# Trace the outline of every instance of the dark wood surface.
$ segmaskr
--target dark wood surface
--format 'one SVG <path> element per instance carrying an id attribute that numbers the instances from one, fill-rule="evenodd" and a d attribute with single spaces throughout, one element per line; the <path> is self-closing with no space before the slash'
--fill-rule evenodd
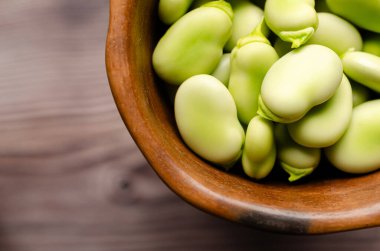
<path id="1" fill-rule="evenodd" d="M 0 251 L 105 251 L 138 250 L 361 250 L 380 250 L 380 228 L 317 236 L 296 236 L 275 234 L 247 228 L 209 215 L 187 204 L 170 191 L 151 169 L 131 139 L 116 109 L 109 89 L 105 71 L 104 52 L 108 18 L 108 4 L 106 0 L 9 0 L 0 2 L 0 137 Z"/>

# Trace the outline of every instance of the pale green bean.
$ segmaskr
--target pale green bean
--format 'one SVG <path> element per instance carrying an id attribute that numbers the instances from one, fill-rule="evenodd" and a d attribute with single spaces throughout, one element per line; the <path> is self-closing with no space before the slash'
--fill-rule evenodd
<path id="1" fill-rule="evenodd" d="M 340 58 L 330 49 L 324 46 L 318 45 L 306 45 L 290 52 L 281 58 L 270 68 L 263 81 L 259 103 L 258 114 L 266 118 L 277 122 L 288 123 L 294 122 L 302 118 L 311 108 L 324 102 L 333 96 L 340 84 L 343 76 L 343 68 Z"/>
<path id="2" fill-rule="evenodd" d="M 379 93 L 380 93 L 380 57 L 374 55 L 366 52 L 352 51 L 354 52 L 348 52 L 343 55 L 342 60 L 344 71 L 348 76 L 359 83 L 364 85 L 369 88 Z"/>
<path id="3" fill-rule="evenodd" d="M 294 142 L 289 135 L 285 125 L 281 124 L 277 124 L 275 128 L 275 134 L 277 149 L 277 156 L 280 162 L 281 167 L 289 174 L 289 181 L 295 181 L 304 177 L 311 174 L 317 167 L 320 161 L 321 155 L 321 150 L 317 148 L 310 148 L 302 146 Z"/>
<path id="4" fill-rule="evenodd" d="M 330 10 L 335 13 L 343 17 L 349 21 L 365 29 L 376 32 L 380 32 L 380 2 L 377 0 L 326 0 L 327 4 Z"/>
<path id="5" fill-rule="evenodd" d="M 255 116 L 250 122 L 247 129 L 245 142 L 242 157 L 242 164 L 245 174 L 252 178 L 258 179 L 262 179 L 266 177 L 271 171 L 275 163 L 276 157 L 276 150 L 274 134 L 274 128 L 272 122 L 263 118 L 259 116 Z"/>
<path id="6" fill-rule="evenodd" d="M 208 74 L 212 73 L 218 64 L 223 54 L 223 46 L 229 38 L 231 32 L 233 15 L 231 5 L 223 1 L 214 1 L 206 4 L 199 8 L 187 13 L 171 26 L 160 40 L 157 45 L 153 53 L 153 66 L 158 76 L 166 82 L 172 84 L 179 85 L 189 77 L 199 74 Z"/>
<path id="7" fill-rule="evenodd" d="M 351 117 L 353 104 L 352 103 L 352 92 L 350 83 L 346 76 L 343 76 L 342 82 L 333 97 L 324 103 L 313 108 L 301 119 L 294 123 L 288 124 L 288 131 L 295 142 L 304 146 L 316 148 L 323 148 L 335 144 L 342 136 L 348 127 Z"/>
<path id="8" fill-rule="evenodd" d="M 334 166 L 345 172 L 352 173 L 365 173 L 374 171 L 380 168 L 380 99 L 369 101 L 354 108 L 351 122 L 347 131 L 341 139 L 334 145 L 325 149 L 325 153 Z"/>
<path id="9" fill-rule="evenodd" d="M 158 12 L 160 20 L 164 23 L 169 25 L 172 24 L 185 14 L 188 9 L 190 6 L 193 0 L 160 0 L 159 3 L 158 8 Z"/>
<path id="10" fill-rule="evenodd" d="M 207 160 L 228 168 L 240 158 L 245 137 L 244 131 L 238 120 L 236 107 L 233 99 L 227 88 L 216 78 L 210 75 L 200 74 L 192 77 L 186 80 L 178 89 L 175 99 L 175 119 L 180 133 L 185 143 L 197 154 Z"/>
<path id="11" fill-rule="evenodd" d="M 228 84 L 230 76 L 230 57 L 231 57 L 230 53 L 224 53 L 218 65 L 214 71 L 211 75 L 215 77 L 221 81 L 225 86 L 228 86 Z"/>
<path id="12" fill-rule="evenodd" d="M 234 16 L 232 28 L 232 33 L 230 38 L 225 45 L 224 49 L 227 51 L 232 51 L 236 44 L 239 39 L 243 37 L 248 35 L 261 21 L 264 15 L 263 10 L 247 0 L 245 1 L 240 1 L 233 5 Z M 267 29 L 264 34 L 266 35 L 269 33 Z"/>
<path id="13" fill-rule="evenodd" d="M 342 55 L 346 52 L 351 50 L 361 50 L 363 46 L 363 42 L 361 36 L 359 32 L 353 25 L 341 18 L 333 14 L 329 13 L 323 13 L 318 13 L 319 25 L 315 32 L 311 37 L 305 44 L 317 44 L 326 46 L 335 51 L 338 55 Z M 277 39 L 274 47 L 280 55 L 284 55 L 292 50 L 291 43 L 286 42 L 280 39 Z"/>
<path id="14" fill-rule="evenodd" d="M 314 8 L 315 4 L 314 0 L 267 0 L 265 5 L 264 12 L 265 20 L 270 29 L 283 40 L 292 43 L 292 48 L 297 48 L 307 42 L 307 40 L 311 37 L 318 26 L 318 19 L 317 14 Z"/>
<path id="15" fill-rule="evenodd" d="M 275 50 L 270 44 L 266 37 L 262 34 L 261 29 L 263 23 L 261 23 L 250 36 L 240 39 L 237 45 L 232 52 L 231 57 L 231 70 L 228 88 L 234 99 L 237 106 L 239 120 L 244 124 L 247 125 L 256 114 L 258 106 L 258 99 L 263 79 L 270 68 L 278 59 L 278 56 Z"/>
<path id="16" fill-rule="evenodd" d="M 356 50 L 358 51 L 362 49 L 363 43 L 361 36 L 359 32 L 353 25 L 341 18 L 333 14 L 329 13 L 318 13 L 319 25 L 315 32 L 307 42 L 306 44 L 319 44 L 328 47 L 333 50 L 339 55 L 341 55 L 350 50 Z"/>

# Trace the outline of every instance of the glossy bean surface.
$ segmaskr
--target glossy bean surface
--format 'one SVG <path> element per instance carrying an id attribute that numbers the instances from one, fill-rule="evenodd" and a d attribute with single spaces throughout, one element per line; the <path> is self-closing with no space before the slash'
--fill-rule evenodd
<path id="1" fill-rule="evenodd" d="M 258 113 L 262 116 L 277 122 L 288 123 L 294 122 L 302 118 L 311 108 L 324 102 L 333 96 L 340 84 L 343 76 L 343 68 L 340 58 L 330 49 L 324 46 L 318 45 L 306 45 L 290 52 L 281 58 L 270 68 L 263 81 L 259 103 L 259 108 Z"/>
<path id="2" fill-rule="evenodd" d="M 366 52 L 352 51 L 354 52 L 349 52 L 345 53 L 342 59 L 344 71 L 348 76 L 356 81 L 361 84 L 379 93 L 380 93 L 380 57 L 374 55 Z"/>
<path id="3" fill-rule="evenodd" d="M 254 30 L 256 26 L 260 23 L 263 18 L 264 14 L 263 10 L 247 0 L 243 1 L 238 1 L 232 5 L 233 7 L 234 16 L 231 36 L 224 47 L 226 51 L 231 51 L 236 45 L 238 40 L 243 37 L 246 36 Z M 269 33 L 266 29 L 265 34 Z"/>
<path id="4" fill-rule="evenodd" d="M 227 2 L 221 1 L 213 1 L 189 12 L 171 26 L 160 40 L 157 45 L 153 53 L 153 67 L 158 76 L 166 82 L 170 84 L 179 85 L 189 77 L 199 74 L 209 74 L 213 72 L 221 59 L 223 52 L 223 46 L 229 38 L 231 32 L 233 15 L 231 6 Z"/>
<path id="5" fill-rule="evenodd" d="M 180 134 L 187 145 L 197 154 L 207 160 L 225 167 L 228 167 L 237 161 L 241 155 L 243 145 L 245 137 L 244 131 L 238 120 L 237 115 L 236 107 L 232 97 L 227 88 L 217 79 L 212 76 L 203 74 L 194 76 L 186 80 L 179 88 L 176 94 L 174 107 L 175 109 L 175 118 Z"/>
<path id="6" fill-rule="evenodd" d="M 358 51 L 362 49 L 363 43 L 361 36 L 358 30 L 352 24 L 341 18 L 333 14 L 329 13 L 318 13 L 319 25 L 315 32 L 307 42 L 306 44 L 319 44 L 328 47 L 334 51 L 339 55 L 341 55 L 350 50 Z"/>
<path id="7" fill-rule="evenodd" d="M 271 171 L 275 163 L 276 157 L 276 150 L 274 134 L 274 127 L 272 122 L 263 118 L 259 116 L 255 116 L 250 122 L 247 128 L 245 141 L 242 158 L 242 164 L 244 172 L 250 177 L 256 179 L 261 179 L 266 177 Z"/>
<path id="8" fill-rule="evenodd" d="M 214 71 L 211 75 L 212 75 L 222 82 L 225 86 L 228 86 L 228 84 L 230 76 L 230 62 L 231 54 L 229 53 L 225 53 L 221 58 L 219 62 L 219 63 Z"/>
<path id="9" fill-rule="evenodd" d="M 345 172 L 359 174 L 374 171 L 380 168 L 380 106 L 380 99 L 369 101 L 354 108 L 352 120 L 347 131 L 341 139 L 334 145 L 326 149 L 325 152 L 328 158 L 335 167 Z"/>
<path id="10" fill-rule="evenodd" d="M 343 17 L 353 23 L 365 29 L 376 32 L 380 32 L 380 0 L 326 0 L 328 6 L 331 11 Z"/>
<path id="11" fill-rule="evenodd" d="M 342 136 L 348 127 L 351 119 L 353 103 L 352 92 L 350 83 L 346 76 L 343 76 L 342 82 L 333 97 L 324 103 L 313 108 L 301 119 L 294 123 L 288 124 L 288 130 L 293 140 L 299 144 L 309 147 L 320 148 L 326 147 L 335 144 Z"/>
<path id="12" fill-rule="evenodd" d="M 315 9 L 314 8 L 315 4 L 314 0 L 267 0 L 265 5 L 264 12 L 266 23 L 273 32 L 283 40 L 292 43 L 292 48 L 297 48 L 306 42 L 314 33 L 318 26 L 318 17 Z"/>
<path id="13" fill-rule="evenodd" d="M 247 125 L 256 114 L 258 107 L 258 99 L 264 77 L 272 65 L 278 60 L 278 56 L 275 50 L 266 38 L 260 31 L 260 27 L 257 27 L 257 30 L 251 35 L 239 40 L 238 44 L 232 52 L 231 59 L 231 70 L 228 88 L 234 98 L 237 107 L 239 119 L 243 124 Z"/>
<path id="14" fill-rule="evenodd" d="M 303 177 L 311 174 L 317 167 L 320 161 L 321 154 L 321 150 L 317 148 L 309 148 L 298 144 L 294 142 L 288 133 L 286 126 L 282 124 L 277 124 L 275 128 L 275 134 L 278 154 L 277 158 L 279 159 L 281 167 L 289 174 L 289 181 L 295 181 Z"/>
<path id="15" fill-rule="evenodd" d="M 164 23 L 168 25 L 172 24 L 185 14 L 188 9 L 190 6 L 193 0 L 160 0 L 158 6 L 158 13 L 160 20 Z"/>

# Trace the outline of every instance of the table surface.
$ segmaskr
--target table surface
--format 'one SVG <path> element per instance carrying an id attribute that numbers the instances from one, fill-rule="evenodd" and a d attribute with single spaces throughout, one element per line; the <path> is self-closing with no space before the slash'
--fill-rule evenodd
<path id="1" fill-rule="evenodd" d="M 137 148 L 121 120 L 114 104 L 105 73 L 104 52 L 108 18 L 108 4 L 106 0 L 7 0 L 0 2 L 0 136 L 0 250 L 13 251 L 107 251 L 142 250 L 260 250 L 360 250 L 380 250 L 380 228 L 317 236 L 293 236 L 264 232 L 235 224 L 207 214 L 187 204 L 166 187 L 151 169 Z"/>

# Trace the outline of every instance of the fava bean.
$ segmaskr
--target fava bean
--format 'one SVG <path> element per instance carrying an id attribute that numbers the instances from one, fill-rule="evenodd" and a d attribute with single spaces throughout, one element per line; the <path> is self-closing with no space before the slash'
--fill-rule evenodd
<path id="1" fill-rule="evenodd" d="M 267 0 L 265 5 L 264 12 L 265 20 L 270 29 L 283 40 L 292 43 L 292 48 L 297 48 L 307 42 L 307 40 L 311 37 L 318 26 L 318 19 L 317 14 L 314 8 L 315 4 L 314 0 Z"/>
<path id="2" fill-rule="evenodd" d="M 226 86 L 228 86 L 229 79 L 230 75 L 230 57 L 231 57 L 230 53 L 224 53 L 218 65 L 214 71 L 211 75 L 215 77 L 219 80 Z"/>
<path id="3" fill-rule="evenodd" d="M 274 128 L 272 122 L 263 118 L 259 116 L 255 116 L 249 123 L 246 133 L 246 137 L 242 157 L 242 164 L 244 172 L 251 178 L 260 179 L 265 178 L 271 171 L 275 163 L 276 157 L 276 150 L 274 134 Z"/>
<path id="4" fill-rule="evenodd" d="M 365 29 L 376 32 L 380 32 L 380 2 L 377 0 L 326 0 L 327 4 L 330 10 L 335 13 L 343 17 L 349 21 Z"/>
<path id="5" fill-rule="evenodd" d="M 334 96 L 324 103 L 313 108 L 301 119 L 294 123 L 288 124 L 288 130 L 293 140 L 299 144 L 307 147 L 320 148 L 326 147 L 334 144 L 342 137 L 348 126 L 351 118 L 352 110 L 352 92 L 350 83 L 346 76 L 343 75 L 342 81 Z"/>
<path id="6" fill-rule="evenodd" d="M 352 51 L 354 52 L 348 52 L 343 55 L 342 60 L 344 71 L 348 76 L 359 83 L 364 85 L 369 88 L 379 93 L 380 93 L 380 57 L 374 55 L 366 52 Z"/>
<path id="7" fill-rule="evenodd" d="M 333 14 L 329 13 L 318 13 L 318 17 L 319 23 L 318 27 L 315 32 L 311 37 L 305 44 L 317 44 L 322 45 L 328 47 L 333 50 L 339 55 L 341 55 L 350 50 L 361 50 L 363 45 L 363 41 L 359 32 L 355 27 L 348 22 L 341 18 Z M 291 43 L 286 42 L 280 39 L 277 39 L 274 47 L 280 55 L 284 55 L 292 50 Z"/>
<path id="8" fill-rule="evenodd" d="M 233 16 L 232 9 L 229 3 L 222 1 L 214 1 L 206 4 L 201 7 L 187 13 L 171 26 L 160 40 L 157 45 L 153 53 L 153 66 L 158 76 L 168 83 L 178 85 L 190 77 L 199 74 L 209 74 L 213 72 L 221 59 L 223 52 L 223 47 L 230 36 L 232 25 L 232 18 Z"/>
<path id="9" fill-rule="evenodd" d="M 193 0 L 160 0 L 159 3 L 158 8 L 158 12 L 160 20 L 164 23 L 169 25 L 173 23 L 178 20 L 178 19 L 184 15 L 190 6 Z"/>
<path id="10" fill-rule="evenodd" d="M 363 103 L 354 108 L 351 122 L 349 128 L 340 140 L 334 145 L 325 149 L 326 156 L 333 165 L 344 172 L 360 174 L 374 171 L 380 168 L 380 100 L 374 100 Z"/>
<path id="11" fill-rule="evenodd" d="M 318 17 L 319 23 L 318 27 L 313 35 L 307 42 L 306 44 L 319 44 L 328 47 L 333 50 L 339 55 L 341 55 L 350 50 L 361 50 L 363 43 L 361 36 L 359 32 L 353 25 L 341 18 L 333 14 L 329 13 L 318 13 Z"/>
<path id="12" fill-rule="evenodd" d="M 270 68 L 278 59 L 278 55 L 270 43 L 262 33 L 261 30 L 262 25 L 260 24 L 250 36 L 240 39 L 237 45 L 232 52 L 231 57 L 231 70 L 228 88 L 234 99 L 237 107 L 239 120 L 244 124 L 247 125 L 256 114 L 258 106 L 258 99 L 262 82 L 267 72 Z"/>
<path id="13" fill-rule="evenodd" d="M 258 114 L 266 118 L 277 122 L 288 123 L 294 122 L 302 118 L 311 108 L 324 102 L 331 98 L 334 94 L 342 80 L 343 74 L 343 68 L 340 58 L 330 49 L 324 46 L 318 45 L 305 45 L 288 53 L 273 64 L 267 73 L 262 83 L 261 94 L 259 98 L 259 105 Z"/>
<path id="14" fill-rule="evenodd" d="M 232 51 L 236 44 L 239 39 L 243 37 L 248 35 L 262 20 L 264 15 L 263 10 L 258 7 L 252 3 L 246 0 L 247 1 L 237 1 L 235 5 L 232 5 L 234 14 L 232 29 L 232 33 L 230 38 L 227 42 L 224 48 L 227 51 Z M 267 28 L 264 32 L 265 35 L 269 34 Z"/>
<path id="15" fill-rule="evenodd" d="M 275 128 L 275 135 L 277 147 L 278 158 L 280 162 L 281 167 L 289 174 L 289 181 L 295 181 L 301 178 L 310 174 L 315 170 L 318 165 L 320 161 L 321 154 L 321 150 L 317 148 L 310 148 L 302 146 L 294 142 L 289 135 L 285 125 L 279 123 Z"/>
<path id="16" fill-rule="evenodd" d="M 209 75 L 201 74 L 189 78 L 180 86 L 176 94 L 174 107 L 175 109 L 175 118 L 180 134 L 187 145 L 197 154 L 207 160 L 228 168 L 240 158 L 245 137 L 244 131 L 238 120 L 236 107 L 233 99 L 227 88 L 216 78 Z"/>

